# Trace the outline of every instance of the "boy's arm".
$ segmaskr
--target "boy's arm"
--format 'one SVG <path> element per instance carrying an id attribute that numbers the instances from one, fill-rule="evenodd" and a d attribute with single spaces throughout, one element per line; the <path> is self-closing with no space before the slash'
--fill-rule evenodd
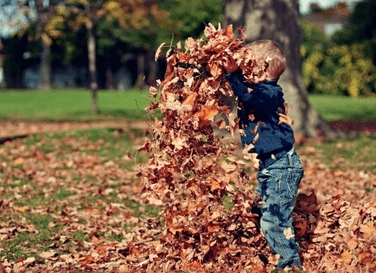
<path id="1" fill-rule="evenodd" d="M 252 94 L 248 92 L 248 87 L 244 85 L 245 84 L 241 81 L 244 79 L 242 75 L 240 70 L 237 71 L 231 74 L 225 74 L 225 76 L 229 82 L 232 89 L 241 102 L 246 103 L 247 103 L 253 98 Z"/>
<path id="2" fill-rule="evenodd" d="M 277 89 L 268 87 L 267 85 L 262 85 L 258 84 L 254 85 L 255 92 L 253 92 L 252 87 L 248 87 L 244 82 L 244 78 L 239 69 L 238 71 L 232 74 L 225 74 L 225 76 L 229 81 L 231 87 L 235 94 L 243 104 L 248 104 L 252 105 L 252 107 L 265 110 L 269 109 L 273 110 L 277 107 L 278 99 L 278 93 Z M 251 89 L 250 92 L 247 90 Z"/>

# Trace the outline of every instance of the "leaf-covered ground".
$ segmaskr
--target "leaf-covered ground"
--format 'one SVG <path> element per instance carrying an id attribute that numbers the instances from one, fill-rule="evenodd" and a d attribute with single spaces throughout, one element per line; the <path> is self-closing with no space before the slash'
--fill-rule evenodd
<path id="1" fill-rule="evenodd" d="M 65 132 L 32 135 L 4 142 L 0 147 L 0 270 L 7 272 L 129 272 L 130 259 L 145 255 L 145 246 L 158 250 L 160 229 L 152 227 L 147 219 L 157 216 L 159 208 L 148 205 L 140 198 L 141 182 L 135 175 L 135 163 L 145 162 L 147 154 L 134 152 L 145 142 L 144 130 L 139 124 L 82 131 L 72 130 Z M 305 176 L 302 182 L 294 218 L 304 264 L 308 272 L 375 272 L 375 230 L 376 212 L 375 203 L 376 179 L 375 136 L 371 134 L 349 134 L 348 139 L 331 142 L 314 141 L 308 142 L 297 148 L 305 167 Z M 142 258 L 145 263 L 159 256 L 155 255 Z M 260 247 L 267 249 L 263 240 L 259 237 Z M 193 264 L 187 271 L 201 270 Z M 251 182 L 255 184 L 254 172 L 250 171 Z M 265 269 L 273 269 L 271 259 Z M 130 247 L 130 241 L 139 243 Z"/>
<path id="2" fill-rule="evenodd" d="M 149 124 L 147 135 L 128 124 L 119 128 L 36 135 L 25 138 L 17 137 L 6 137 L 1 140 L 5 147 L 0 150 L 3 183 L 1 205 L 3 209 L 1 232 L 1 264 L 5 272 L 38 271 L 169 272 L 221 272 L 229 270 L 236 272 L 272 272 L 278 258 L 272 254 L 260 231 L 257 212 L 253 211 L 260 203 L 252 188 L 257 184 L 251 165 L 257 166 L 257 159 L 248 153 L 250 146 L 241 152 L 239 142 L 234 136 L 245 132 L 237 129 L 237 121 L 229 106 L 223 104 L 222 96 L 232 96 L 232 91 L 223 74 L 241 68 L 246 79 L 254 83 L 264 80 L 269 60 L 261 60 L 243 45 L 244 33 L 241 29 L 239 39 L 233 39 L 234 34 L 231 25 L 223 29 L 210 26 L 203 31 L 208 41 L 187 39 L 184 53 L 179 45 L 169 49 L 165 79 L 155 87 L 150 87 L 150 94 L 159 101 L 151 102 L 148 112 L 161 111 L 162 117 Z M 350 134 L 348 139 L 337 142 L 308 142 L 299 148 L 306 173 L 293 215 L 296 236 L 300 245 L 303 264 L 307 272 L 372 272 L 376 270 L 375 244 L 376 203 L 372 194 L 375 188 L 374 159 L 374 137 L 369 133 L 360 135 Z M 213 122 L 219 112 L 227 116 L 228 123 L 223 119 Z M 285 114 L 280 114 L 280 123 L 290 122 Z M 289 228 L 285 233 L 286 238 L 294 235 Z M 247 160 L 252 160 L 252 164 L 241 159 L 242 152 Z M 297 147 L 304 140 L 298 137 Z M 137 149 L 148 153 L 137 154 Z M 146 205 L 146 200 L 157 207 Z M 216 129 L 228 129 L 221 133 Z"/>
<path id="3" fill-rule="evenodd" d="M 5 142 L 0 148 L 0 269 L 6 272 L 29 271 L 33 269 L 37 272 L 41 272 L 41 267 L 46 269 L 60 271 L 64 268 L 73 272 L 84 272 L 96 269 L 105 271 L 109 268 L 119 268 L 123 257 L 117 250 L 122 247 L 121 241 L 126 240 L 139 228 L 145 226 L 146 216 L 156 216 L 157 209 L 144 204 L 137 195 L 141 188 L 133 170 L 137 158 L 133 158 L 135 148 L 143 142 L 143 130 L 131 127 L 124 127 L 115 129 L 98 129 L 86 131 L 71 131 L 63 133 L 40 134 Z"/>

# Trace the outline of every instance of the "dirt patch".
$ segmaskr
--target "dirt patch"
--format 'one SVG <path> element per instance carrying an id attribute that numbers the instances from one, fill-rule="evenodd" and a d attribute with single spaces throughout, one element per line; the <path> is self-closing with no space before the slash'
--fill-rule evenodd
<path id="1" fill-rule="evenodd" d="M 336 121 L 330 122 L 330 125 L 335 129 L 342 131 L 352 131 L 365 132 L 376 133 L 376 121 L 349 121 L 343 120 L 345 121 Z"/>
<path id="2" fill-rule="evenodd" d="M 10 121 L 0 122 L 0 143 L 15 138 L 35 134 L 51 132 L 59 132 L 73 130 L 85 130 L 90 129 L 111 127 L 124 128 L 136 128 L 146 130 L 150 125 L 150 121 L 131 121 L 114 121 L 80 122 L 26 122 Z M 376 134 L 376 121 L 334 121 L 329 123 L 333 128 L 342 131 L 347 131 L 368 132 Z"/>
<path id="3" fill-rule="evenodd" d="M 117 127 L 118 128 L 132 128 L 147 129 L 149 125 L 147 121 L 110 121 L 88 122 L 27 122 L 8 121 L 4 122 L 0 122 L 0 141 L 4 142 L 4 141 L 19 137 L 36 134 L 42 133 L 53 132 L 59 132 L 73 130 L 83 130 L 99 128 Z"/>

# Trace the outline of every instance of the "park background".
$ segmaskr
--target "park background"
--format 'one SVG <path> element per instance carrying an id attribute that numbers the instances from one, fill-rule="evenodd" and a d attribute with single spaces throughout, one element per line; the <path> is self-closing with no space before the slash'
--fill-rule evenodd
<path id="1" fill-rule="evenodd" d="M 47 268 L 51 271 L 65 269 L 72 272 L 104 269 L 127 272 L 122 259 L 130 254 L 142 255 L 141 250 L 129 249 L 129 240 L 138 236 L 140 243 L 154 240 L 160 235 L 159 231 L 147 228 L 147 217 L 158 215 L 160 208 L 147 204 L 139 195 L 142 185 L 135 174 L 137 165 L 147 161 L 147 155 L 136 152 L 146 140 L 144 133 L 155 119 L 144 111 L 151 99 L 148 88 L 164 77 L 165 55 L 155 61 L 155 52 L 161 43 L 173 46 L 189 37 L 202 38 L 204 28 L 210 23 L 216 26 L 226 20 L 226 9 L 231 1 L 181 1 L 175 0 L 153 1 L 92 1 L 88 0 L 46 1 L 24 1 L 8 0 L 1 2 L 1 29 L 19 29 L 1 37 L 0 48 L 1 86 L 0 93 L 0 265 L 3 270 L 37 270 Z M 367 211 L 366 203 L 375 201 L 376 161 L 375 152 L 376 90 L 375 1 L 332 2 L 328 7 L 312 2 L 299 17 L 301 34 L 298 47 L 301 63 L 298 68 L 309 104 L 333 130 L 330 138 L 323 132 L 297 134 L 297 148 L 307 169 L 301 192 L 315 191 L 323 205 L 330 196 L 337 196 L 337 207 L 343 211 L 347 205 L 338 201 L 339 196 Z M 372 268 L 371 257 L 375 255 L 374 248 L 335 248 L 330 244 L 343 246 L 343 242 L 334 236 L 323 242 L 324 259 L 312 255 L 322 267 L 328 270 L 330 261 L 333 270 L 357 267 Z M 374 225 L 359 224 L 355 241 L 358 246 L 374 239 Z M 286 1 L 295 5 L 298 1 Z"/>
<path id="2" fill-rule="evenodd" d="M 162 79 L 166 65 L 163 57 L 155 61 L 154 57 L 157 47 L 163 42 L 173 45 L 190 37 L 197 38 L 202 36 L 204 27 L 210 22 L 215 25 L 224 20 L 224 1 L 193 1 L 188 4 L 181 1 L 145 2 L 136 1 L 131 5 L 121 5 L 114 1 L 94 1 L 86 12 L 84 5 L 69 1 L 65 8 L 59 6 L 59 1 L 44 2 L 32 1 L 23 3 L 21 7 L 17 7 L 17 1 L 3 1 L 1 15 L 2 36 L 0 42 L 0 76 L 1 98 L 0 117 L 8 119 L 97 119 L 101 117 L 125 117 L 132 112 L 138 116 L 148 104 L 147 94 L 142 91 L 156 85 L 156 79 Z M 372 98 L 375 93 L 375 54 L 373 18 L 374 1 L 324 2 L 324 8 L 318 3 L 302 1 L 301 10 L 300 63 L 302 78 L 310 102 L 326 120 L 372 120 L 374 116 Z M 48 90 L 54 92 L 47 95 L 36 90 Z M 363 109 L 358 114 L 350 110 Z M 86 91 L 92 89 L 91 99 Z M 98 111 L 103 115 L 90 115 Z M 129 98 L 123 108 L 124 98 Z M 356 101 L 349 98 L 361 98 Z M 90 86 L 91 79 L 95 84 Z"/>

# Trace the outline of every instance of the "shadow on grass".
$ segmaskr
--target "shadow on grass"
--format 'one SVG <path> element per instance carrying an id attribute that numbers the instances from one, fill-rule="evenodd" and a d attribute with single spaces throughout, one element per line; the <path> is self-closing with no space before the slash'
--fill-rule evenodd
<path id="1" fill-rule="evenodd" d="M 7 137 L 0 138 L 0 145 L 4 144 L 5 142 L 12 141 L 16 139 L 23 139 L 27 137 L 27 135 L 17 135 L 19 136 Z"/>

